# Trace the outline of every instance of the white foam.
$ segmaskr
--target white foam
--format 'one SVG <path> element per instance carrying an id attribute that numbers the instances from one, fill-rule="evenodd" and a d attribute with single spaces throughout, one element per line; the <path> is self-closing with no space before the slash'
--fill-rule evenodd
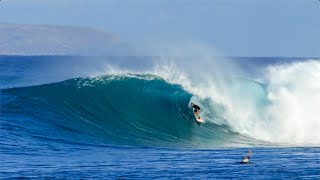
<path id="1" fill-rule="evenodd" d="M 283 141 L 293 143 L 305 143 L 320 144 L 320 112 L 319 114 L 320 106 L 320 61 L 311 60 L 309 61 L 269 67 L 267 71 L 266 78 L 268 85 L 268 99 L 273 103 L 267 110 L 266 115 L 270 120 L 270 124 L 269 129 L 264 130 L 269 133 L 266 138 L 275 141 Z"/>
<path id="2" fill-rule="evenodd" d="M 213 63 L 205 63 L 204 71 L 190 71 L 190 67 L 186 66 L 181 66 L 181 63 L 173 61 L 156 66 L 153 72 L 171 82 L 180 84 L 187 90 L 203 99 L 210 98 L 216 103 L 224 107 L 225 110 L 221 116 L 225 119 L 224 123 L 228 124 L 236 131 L 254 138 L 273 142 L 299 144 L 303 144 L 320 145 L 320 112 L 320 62 L 313 60 L 282 65 L 276 65 L 267 67 L 264 76 L 259 79 L 264 79 L 263 83 L 267 85 L 266 97 L 261 97 L 254 94 L 260 88 L 258 87 L 252 92 L 243 92 L 230 70 L 237 68 L 232 64 L 219 63 L 212 58 Z M 262 106 L 256 103 L 260 100 L 256 98 L 265 98 L 269 103 Z M 218 71 L 208 71 L 213 64 Z M 236 69 L 238 75 L 241 70 Z"/>

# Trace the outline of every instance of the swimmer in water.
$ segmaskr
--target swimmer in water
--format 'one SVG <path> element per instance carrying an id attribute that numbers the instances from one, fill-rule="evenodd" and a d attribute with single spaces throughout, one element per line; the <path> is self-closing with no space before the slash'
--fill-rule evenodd
<path id="1" fill-rule="evenodd" d="M 248 156 L 244 156 L 242 161 L 240 162 L 243 164 L 249 164 L 250 162 L 250 156 L 252 155 L 252 151 L 250 149 L 248 152 Z"/>

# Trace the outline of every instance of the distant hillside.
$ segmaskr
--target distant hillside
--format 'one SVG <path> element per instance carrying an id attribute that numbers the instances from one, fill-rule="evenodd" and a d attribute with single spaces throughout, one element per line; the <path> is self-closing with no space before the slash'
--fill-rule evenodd
<path id="1" fill-rule="evenodd" d="M 112 55 L 119 54 L 119 48 L 120 44 L 114 35 L 99 30 L 88 28 L 63 26 L 41 25 L 26 25 L 4 24 L 0 24 L 0 55 Z"/>

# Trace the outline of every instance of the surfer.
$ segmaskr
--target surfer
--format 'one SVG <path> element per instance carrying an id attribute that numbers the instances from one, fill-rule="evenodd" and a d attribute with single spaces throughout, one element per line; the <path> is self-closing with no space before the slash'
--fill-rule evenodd
<path id="1" fill-rule="evenodd" d="M 194 115 L 199 126 L 201 125 L 203 121 L 199 115 L 200 107 L 199 106 L 194 104 L 195 103 L 191 103 L 191 106 L 190 107 L 194 109 L 193 112 L 194 110 Z"/>
<path id="2" fill-rule="evenodd" d="M 248 152 L 248 156 L 244 156 L 242 161 L 240 162 L 243 164 L 248 164 L 250 161 L 250 157 L 252 153 L 252 152 L 250 149 Z"/>
<path id="3" fill-rule="evenodd" d="M 200 108 L 199 106 L 193 103 L 191 103 L 191 107 L 194 108 L 194 114 L 196 115 L 200 118 L 199 114 Z"/>

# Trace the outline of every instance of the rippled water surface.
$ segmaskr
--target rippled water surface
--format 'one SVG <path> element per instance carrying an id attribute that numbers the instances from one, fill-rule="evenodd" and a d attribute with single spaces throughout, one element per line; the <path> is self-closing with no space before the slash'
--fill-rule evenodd
<path id="1" fill-rule="evenodd" d="M 10 151 L 10 149 L 1 149 L 1 158 L 0 177 L 9 177 L 16 178 L 20 177 L 57 178 L 129 178 L 143 178 L 147 179 L 154 178 L 193 178 L 202 179 L 204 178 L 231 179 L 319 179 L 320 148 L 254 148 L 250 164 L 240 164 L 242 156 L 246 154 L 247 149 L 240 149 L 236 148 L 226 149 L 195 150 L 189 149 L 175 149 L 141 148 L 95 146 L 75 144 L 73 145 L 51 143 L 41 145 L 41 149 L 37 146 L 33 149 L 28 149 L 27 151 L 23 148 Z"/>

